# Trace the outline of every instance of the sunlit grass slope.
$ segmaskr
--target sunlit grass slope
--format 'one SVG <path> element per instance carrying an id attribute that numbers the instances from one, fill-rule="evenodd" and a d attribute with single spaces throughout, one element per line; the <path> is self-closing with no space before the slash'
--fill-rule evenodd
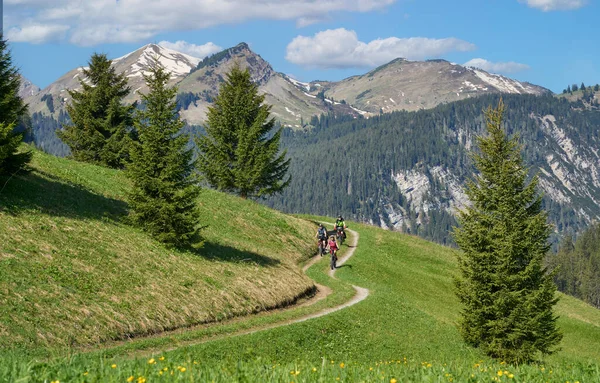
<path id="1" fill-rule="evenodd" d="M 313 283 L 297 266 L 313 252 L 314 224 L 266 208 L 256 203 L 208 190 L 201 192 L 200 203 L 205 246 L 197 251 L 168 249 L 126 223 L 127 206 L 124 199 L 130 183 L 122 172 L 58 158 L 35 152 L 30 172 L 20 172 L 11 178 L 0 178 L 0 207 L 0 349 L 24 349 L 59 348 L 88 345 L 145 334 L 246 314 L 287 303 L 313 289 Z"/>
<path id="2" fill-rule="evenodd" d="M 478 351 L 465 345 L 455 327 L 461 309 L 454 294 L 453 277 L 457 272 L 455 251 L 417 238 L 362 225 L 350 224 L 361 236 L 353 258 L 336 272 L 339 281 L 369 288 L 370 296 L 356 305 L 320 318 L 262 332 L 183 347 L 173 351 L 145 354 L 138 358 L 113 356 L 105 360 L 97 354 L 85 354 L 40 365 L 33 369 L 21 361 L 9 364 L 5 373 L 0 368 L 0 377 L 71 380 L 118 382 L 129 379 L 168 382 L 180 381 L 251 382 L 483 382 L 600 382 L 600 311 L 579 301 L 562 295 L 558 310 L 560 326 L 565 335 L 561 351 L 532 365 L 512 366 L 487 358 Z M 326 274 L 324 262 L 313 267 Z"/>

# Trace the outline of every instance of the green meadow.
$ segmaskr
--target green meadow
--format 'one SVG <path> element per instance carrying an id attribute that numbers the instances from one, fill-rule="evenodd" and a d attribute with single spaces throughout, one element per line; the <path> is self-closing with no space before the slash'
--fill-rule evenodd
<path id="1" fill-rule="evenodd" d="M 314 252 L 315 222 L 331 222 L 325 217 L 289 217 L 251 202 L 205 190 L 199 202 L 203 206 L 205 246 L 196 252 L 166 249 L 127 224 L 124 199 L 128 185 L 121 173 L 59 159 L 36 153 L 31 172 L 16 176 L 0 195 L 0 288 L 2 308 L 0 330 L 0 381 L 19 382 L 337 382 L 600 382 L 600 311 L 563 294 L 556 309 L 564 336 L 560 350 L 531 365 L 515 366 L 492 360 L 464 344 L 455 325 L 461 310 L 454 292 L 453 277 L 457 272 L 455 250 L 414 237 L 349 222 L 349 226 L 361 235 L 353 257 L 330 278 L 326 256 L 303 274 L 300 268 Z M 354 293 L 353 285 L 369 289 L 370 294 L 363 302 L 318 318 L 290 324 L 291 320 L 346 302 Z M 317 302 L 310 299 L 314 282 L 328 287 L 332 293 Z M 197 314 L 210 312 L 207 320 L 197 320 Z M 79 314 L 82 306 L 94 315 Z M 244 335 L 239 334 L 253 329 L 259 331 Z M 297 300 L 301 304 L 282 307 Z"/>

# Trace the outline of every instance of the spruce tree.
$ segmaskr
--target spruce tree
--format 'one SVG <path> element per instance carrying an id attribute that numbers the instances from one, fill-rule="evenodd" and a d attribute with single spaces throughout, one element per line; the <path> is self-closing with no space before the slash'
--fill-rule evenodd
<path id="1" fill-rule="evenodd" d="M 546 213 L 541 208 L 542 199 L 537 193 L 538 179 L 536 175 L 527 183 L 528 169 L 524 166 L 516 136 L 508 139 L 502 128 L 504 106 L 501 99 L 496 110 L 489 108 L 485 113 L 488 136 L 477 138 L 481 154 L 472 154 L 479 174 L 467 184 L 466 192 L 472 204 L 459 214 L 460 228 L 454 228 L 454 237 L 462 252 L 458 258 L 461 277 L 456 279 L 457 294 L 464 307 L 459 327 L 466 342 L 480 349 L 490 356 L 509 362 L 528 362 L 537 357 L 538 353 L 551 354 L 562 337 L 556 325 L 557 318 L 551 309 L 558 302 L 555 296 L 556 286 L 543 264 L 550 246 L 548 242 L 550 231 Z"/>
<path id="2" fill-rule="evenodd" d="M 189 137 L 181 132 L 184 125 L 177 113 L 175 99 L 177 91 L 176 87 L 167 87 L 171 76 L 156 62 L 150 74 L 144 77 L 149 88 L 149 93 L 141 96 L 146 108 L 142 111 L 138 111 L 135 120 L 135 127 L 139 135 L 139 142 L 133 142 L 130 147 L 131 162 L 127 167 L 127 173 L 132 181 L 133 186 L 128 199 L 130 207 L 130 216 L 133 222 L 140 226 L 158 240 L 171 245 L 182 246 L 198 243 L 198 217 L 197 200 L 200 190 L 193 168 L 193 151 L 188 147 Z"/>
<path id="3" fill-rule="evenodd" d="M 29 160 L 30 156 L 29 152 L 18 153 L 18 148 L 23 139 L 24 133 L 16 131 L 15 129 L 27 113 L 27 107 L 19 95 L 19 91 L 21 78 L 17 69 L 13 64 L 11 54 L 7 43 L 0 33 L 0 175 L 13 171 L 18 168 Z"/>
<path id="4" fill-rule="evenodd" d="M 63 130 L 58 132 L 59 138 L 70 147 L 72 157 L 80 161 L 94 163 L 114 168 L 123 168 L 128 157 L 128 146 L 133 135 L 131 128 L 132 124 L 132 115 L 135 108 L 134 104 L 124 105 L 123 100 L 130 92 L 125 75 L 121 74 L 117 75 L 111 61 L 105 54 L 95 54 L 90 58 L 89 68 L 82 70 L 86 79 L 79 79 L 82 91 L 68 90 L 73 101 L 66 107 L 72 123 L 64 126 Z"/>
<path id="5" fill-rule="evenodd" d="M 286 152 L 279 153 L 279 146 L 282 129 L 278 129 L 274 134 L 270 136 L 275 124 L 274 119 L 269 117 L 271 106 L 264 104 L 264 95 L 259 95 L 257 86 L 252 81 L 248 70 L 243 71 L 236 64 L 227 75 L 226 81 L 221 85 L 219 94 L 208 112 L 205 136 L 199 137 L 196 142 L 199 150 L 198 166 L 208 182 L 218 190 L 235 193 L 243 198 L 260 197 L 277 193 L 289 184 L 290 180 L 286 175 L 290 161 L 286 156 Z"/>

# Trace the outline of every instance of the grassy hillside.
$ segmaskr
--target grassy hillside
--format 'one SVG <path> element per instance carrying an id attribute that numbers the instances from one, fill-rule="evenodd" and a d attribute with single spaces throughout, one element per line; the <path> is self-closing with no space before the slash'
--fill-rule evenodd
<path id="1" fill-rule="evenodd" d="M 129 183 L 122 172 L 61 159 L 35 152 L 30 172 L 21 172 L 10 178 L 0 178 L 0 315 L 0 349 L 21 349 L 34 350 L 88 345 L 228 318 L 281 305 L 313 290 L 314 284 L 297 266 L 313 252 L 314 224 L 284 215 L 252 202 L 208 190 L 203 191 L 200 200 L 205 247 L 195 252 L 168 249 L 126 223 L 127 206 L 124 200 Z"/>
<path id="2" fill-rule="evenodd" d="M 337 277 L 343 282 L 369 288 L 371 294 L 365 301 L 346 309 L 318 319 L 253 334 L 217 340 L 207 343 L 181 347 L 175 351 L 147 353 L 137 358 L 115 356 L 106 359 L 92 353 L 33 367 L 22 362 L 8 363 L 4 373 L 0 367 L 0 377 L 22 377 L 66 381 L 76 380 L 118 382 L 129 379 L 168 382 L 184 380 L 226 382 L 236 381 L 291 382 L 344 381 L 395 382 L 600 382 L 600 311 L 577 300 L 562 295 L 558 309 L 560 326 L 565 335 L 561 351 L 533 365 L 511 366 L 491 360 L 463 343 L 455 325 L 460 308 L 453 293 L 452 276 L 457 272 L 453 250 L 413 237 L 366 226 L 351 224 L 360 234 L 360 241 L 353 258 L 337 272 Z M 325 261 L 313 267 L 322 274 L 326 273 Z"/>

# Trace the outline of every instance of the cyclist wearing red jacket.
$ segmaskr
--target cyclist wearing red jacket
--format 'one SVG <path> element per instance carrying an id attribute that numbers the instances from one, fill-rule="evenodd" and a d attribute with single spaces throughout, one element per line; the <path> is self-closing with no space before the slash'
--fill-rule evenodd
<path id="1" fill-rule="evenodd" d="M 331 257 L 331 270 L 333 270 L 336 268 L 337 256 L 337 252 L 339 248 L 336 241 L 334 236 L 331 236 L 328 243 Z"/>

